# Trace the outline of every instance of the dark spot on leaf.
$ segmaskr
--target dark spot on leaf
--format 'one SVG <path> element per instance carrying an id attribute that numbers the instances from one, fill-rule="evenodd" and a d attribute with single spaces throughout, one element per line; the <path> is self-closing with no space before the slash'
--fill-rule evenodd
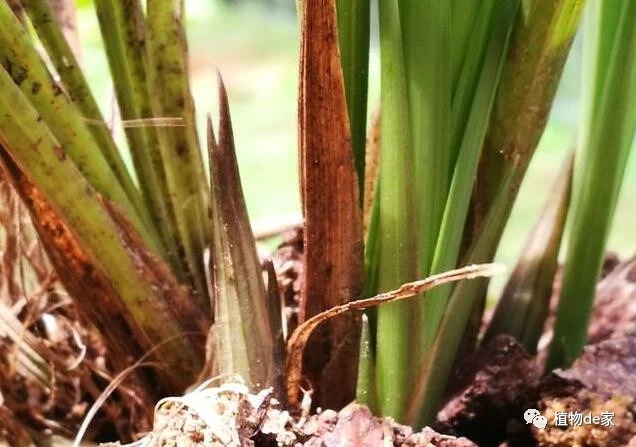
<path id="1" fill-rule="evenodd" d="M 42 86 L 41 83 L 37 82 L 33 82 L 31 90 L 31 92 L 34 96 L 35 95 L 39 92 Z"/>
<path id="2" fill-rule="evenodd" d="M 184 157 L 186 154 L 187 156 L 188 150 L 187 145 L 184 143 L 179 143 L 176 148 L 176 152 L 179 157 Z"/>
<path id="3" fill-rule="evenodd" d="M 63 147 L 57 146 L 56 145 L 53 149 L 55 153 L 55 154 L 60 161 L 64 161 L 66 158 L 66 154 L 62 148 Z"/>
<path id="4" fill-rule="evenodd" d="M 56 96 L 60 95 L 63 91 L 61 87 L 56 83 L 53 83 L 52 88 L 54 95 Z"/>
<path id="5" fill-rule="evenodd" d="M 11 75 L 15 82 L 18 86 L 28 77 L 28 72 L 26 68 L 20 67 L 16 67 L 16 68 L 11 74 Z"/>

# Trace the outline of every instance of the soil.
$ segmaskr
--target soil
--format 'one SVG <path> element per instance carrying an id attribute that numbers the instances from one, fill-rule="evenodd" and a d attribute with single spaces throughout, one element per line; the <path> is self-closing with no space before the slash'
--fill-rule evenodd
<path id="1" fill-rule="evenodd" d="M 636 260 L 619 263 L 614 255 L 609 255 L 604 265 L 602 279 L 598 284 L 596 298 L 588 333 L 588 345 L 581 356 L 570 369 L 555 371 L 541 378 L 547 347 L 552 335 L 551 331 L 560 285 L 559 274 L 555 282 L 552 310 L 540 345 L 544 348 L 535 357 L 531 356 L 512 338 L 505 336 L 498 337 L 463 361 L 456 370 L 454 379 L 455 387 L 441 411 L 434 427 L 442 432 L 466 436 L 481 446 L 611 447 L 636 446 L 636 273 Z M 600 415 L 604 412 L 613 413 L 613 425 L 606 427 L 599 424 L 584 424 L 566 427 L 555 426 L 557 413 Z M 538 429 L 524 421 L 524 411 L 532 408 L 537 409 L 548 421 L 546 429 Z"/>
<path id="2" fill-rule="evenodd" d="M 154 430 L 138 442 L 142 445 L 192 447 L 198 446 L 215 447 L 227 446 L 246 447 L 274 447 L 278 446 L 315 447 L 381 446 L 422 447 L 434 446 L 445 447 L 476 447 L 470 440 L 440 434 L 427 427 L 417 434 L 409 427 L 398 424 L 388 418 L 375 418 L 366 407 L 352 403 L 340 411 L 326 410 L 310 416 L 291 417 L 288 412 L 281 409 L 278 403 L 272 396 L 271 390 L 264 390 L 257 394 L 250 394 L 246 386 L 239 380 L 232 380 L 220 386 L 198 389 L 180 398 L 165 399 L 157 406 Z M 117 442 L 105 446 L 121 446 Z"/>

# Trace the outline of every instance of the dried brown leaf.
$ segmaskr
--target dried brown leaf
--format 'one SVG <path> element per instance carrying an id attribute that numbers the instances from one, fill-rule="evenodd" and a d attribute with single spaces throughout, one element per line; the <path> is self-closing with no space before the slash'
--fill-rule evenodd
<path id="1" fill-rule="evenodd" d="M 305 277 L 300 314 L 301 321 L 360 295 L 363 275 L 362 213 L 359 204 L 358 182 L 354 165 L 343 78 L 339 55 L 335 2 L 331 0 L 305 0 L 302 8 L 301 35 L 299 110 L 300 159 L 303 211 L 305 222 Z M 358 314 L 349 314 L 330 322 L 316 334 L 310 346 L 312 355 L 307 356 L 306 372 L 312 384 L 316 389 L 315 400 L 320 405 L 338 409 L 353 399 L 357 374 L 357 364 L 350 359 L 357 357 L 360 323 Z"/>

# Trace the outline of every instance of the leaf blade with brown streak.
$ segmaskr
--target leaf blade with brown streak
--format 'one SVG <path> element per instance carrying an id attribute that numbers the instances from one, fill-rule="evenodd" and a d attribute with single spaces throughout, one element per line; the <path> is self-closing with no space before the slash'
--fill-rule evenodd
<path id="1" fill-rule="evenodd" d="M 56 139 L 19 89 L 0 67 L 0 141 L 6 149 L 5 163 L 11 160 L 28 181 L 33 184 L 42 197 L 39 203 L 55 211 L 56 219 L 62 220 L 87 258 L 86 266 L 76 270 L 77 276 L 88 275 L 94 270 L 103 275 L 105 283 L 115 291 L 113 300 L 125 309 L 127 332 L 135 335 L 146 351 L 156 344 L 174 338 L 180 347 L 164 351 L 161 361 L 168 371 L 176 372 L 175 382 L 184 388 L 196 375 L 203 347 L 201 334 L 193 336 L 192 332 L 203 332 L 207 329 L 204 315 L 193 307 L 190 296 L 179 288 L 168 269 L 154 256 L 118 206 L 103 198 L 87 181 L 69 157 L 65 157 Z M 83 300 L 92 288 L 85 284 L 84 293 L 77 289 L 76 299 Z M 75 252 L 61 250 L 60 257 L 75 258 Z M 190 332 L 190 337 L 182 338 L 183 332 Z M 59 233 L 51 231 L 53 238 Z"/>
<path id="2" fill-rule="evenodd" d="M 211 122 L 208 118 L 208 147 L 210 163 L 211 193 L 211 213 L 214 229 L 210 251 L 208 285 L 214 304 L 214 326 L 210 335 L 215 357 L 215 374 L 240 374 L 251 386 L 259 388 L 270 387 L 281 389 L 281 385 L 276 383 L 280 378 L 275 357 L 282 349 L 282 339 L 275 337 L 283 333 L 279 318 L 277 328 L 274 313 L 268 303 L 271 297 L 265 287 L 260 263 L 241 188 L 226 91 L 219 76 L 219 99 L 220 119 L 218 145 L 215 140 Z"/>
<path id="3" fill-rule="evenodd" d="M 303 212 L 305 220 L 305 279 L 302 297 L 301 319 L 305 319 L 334 306 L 340 305 L 359 296 L 361 291 L 362 271 L 362 220 L 358 194 L 358 181 L 354 166 L 343 78 L 339 59 L 335 0 L 305 0 L 302 7 L 299 106 L 300 161 L 302 184 Z M 306 372 L 313 385 L 318 387 L 315 399 L 322 405 L 336 407 L 344 405 L 354 398 L 357 364 L 350 359 L 357 357 L 358 345 L 359 319 L 358 315 L 349 315 L 332 322 L 314 338 L 312 362 L 307 364 Z"/>
<path id="4" fill-rule="evenodd" d="M 3 72 L 9 75 L 39 114 L 39 119 L 45 122 L 59 143 L 60 156 L 67 156 L 72 159 L 89 183 L 101 194 L 117 203 L 123 210 L 144 239 L 157 253 L 161 253 L 159 240 L 150 223 L 144 216 L 139 192 L 131 181 L 127 186 L 120 181 L 102 153 L 79 111 L 59 85 L 53 80 L 43 60 L 38 53 L 30 37 L 4 2 L 0 2 L 0 64 Z"/>

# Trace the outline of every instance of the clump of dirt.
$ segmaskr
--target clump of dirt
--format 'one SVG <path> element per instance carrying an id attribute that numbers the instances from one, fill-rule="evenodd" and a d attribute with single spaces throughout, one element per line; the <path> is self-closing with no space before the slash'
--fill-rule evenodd
<path id="1" fill-rule="evenodd" d="M 434 428 L 445 433 L 461 434 L 476 442 L 481 446 L 496 446 L 506 438 L 510 431 L 526 431 L 523 425 L 509 426 L 511 418 L 517 415 L 521 417 L 528 402 L 532 402 L 541 374 L 534 358 L 527 353 L 511 336 L 502 335 L 495 338 L 483 348 L 464 360 L 458 367 L 454 379 L 456 383 L 455 392 L 446 403 L 438 414 Z"/>
<path id="2" fill-rule="evenodd" d="M 606 447 L 636 445 L 636 337 L 613 338 L 594 345 L 587 346 L 581 356 L 570 369 L 554 371 L 540 380 L 540 364 L 510 337 L 500 336 L 465 361 L 461 369 L 466 375 L 463 387 L 453 395 L 440 412 L 435 428 L 440 431 L 468 437 L 480 446 Z M 526 409 L 535 409 L 547 420 L 544 428 L 534 426 L 523 419 Z"/>
<path id="3" fill-rule="evenodd" d="M 537 408 L 550 421 L 545 429 L 532 428 L 532 434 L 540 446 L 563 447 L 578 445 L 593 447 L 627 446 L 630 442 L 636 443 L 636 337 L 626 337 L 607 340 L 598 344 L 586 347 L 582 355 L 569 370 L 555 370 L 542 383 Z M 582 416 L 588 419 L 579 420 Z"/>
<path id="4" fill-rule="evenodd" d="M 606 275 L 597 286 L 595 305 L 588 331 L 588 343 L 596 343 L 610 338 L 636 335 L 636 258 L 626 262 L 615 264 L 611 272 Z"/>
<path id="5" fill-rule="evenodd" d="M 156 405 L 154 429 L 140 441 L 129 445 L 193 447 L 197 446 L 216 447 L 269 447 L 282 446 L 315 447 L 384 447 L 391 446 L 414 447 L 477 447 L 468 439 L 442 435 L 428 428 L 418 433 L 387 418 L 382 419 L 374 417 L 366 407 L 352 403 L 339 412 L 328 410 L 309 416 L 293 416 L 281 408 L 269 389 L 253 395 L 239 379 L 233 379 L 217 387 L 205 385 L 181 397 L 164 399 Z M 120 443 L 111 443 L 104 446 L 120 446 Z"/>

